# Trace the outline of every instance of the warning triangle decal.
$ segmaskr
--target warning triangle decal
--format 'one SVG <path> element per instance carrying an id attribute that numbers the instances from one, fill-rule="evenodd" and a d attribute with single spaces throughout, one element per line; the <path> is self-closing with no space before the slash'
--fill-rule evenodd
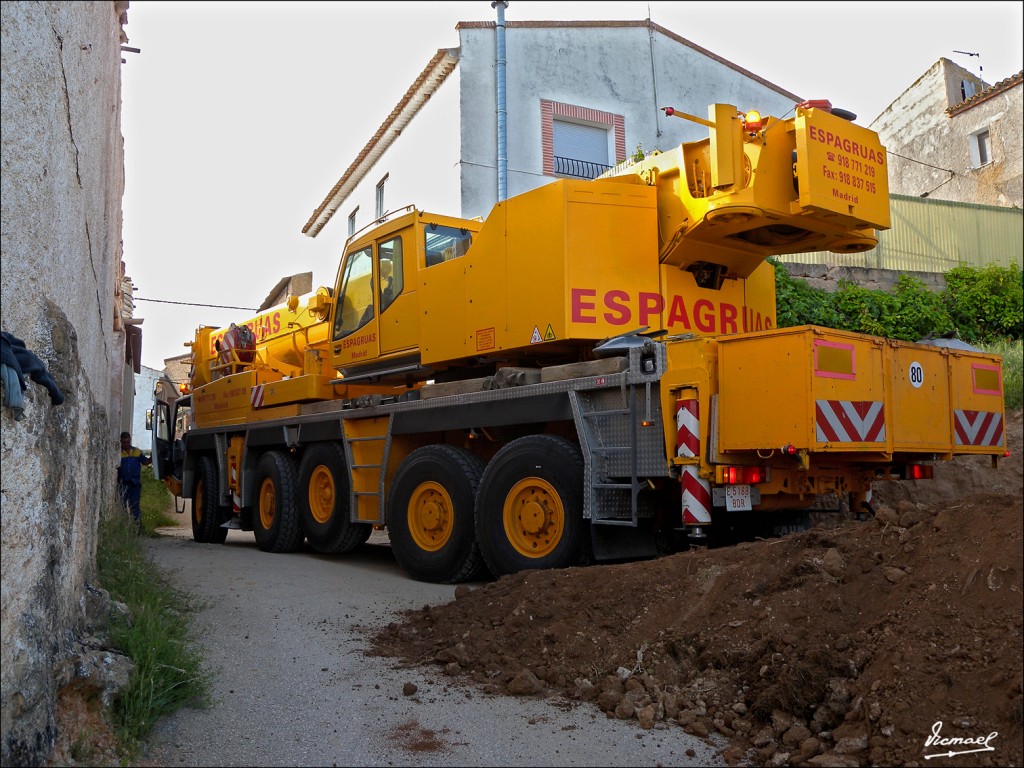
<path id="1" fill-rule="evenodd" d="M 543 340 L 539 331 L 539 327 L 535 326 L 531 338 L 530 343 L 535 344 L 542 343 Z"/>

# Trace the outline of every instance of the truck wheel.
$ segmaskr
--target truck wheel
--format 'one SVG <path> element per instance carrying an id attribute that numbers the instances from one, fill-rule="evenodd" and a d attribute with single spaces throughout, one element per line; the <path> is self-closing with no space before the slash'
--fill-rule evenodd
<path id="1" fill-rule="evenodd" d="M 298 549 L 303 539 L 296 506 L 296 473 L 294 464 L 288 456 L 278 451 L 268 451 L 258 462 L 255 475 L 256 491 L 256 503 L 253 513 L 253 527 L 257 544 L 261 550 L 272 552 L 292 552 Z"/>
<path id="2" fill-rule="evenodd" d="M 355 523 L 350 520 L 350 483 L 343 452 L 337 445 L 329 443 L 311 445 L 305 452 L 299 467 L 298 511 L 302 529 L 311 547 L 318 552 L 330 554 L 350 551 L 366 541 L 372 531 L 372 525 Z"/>
<path id="3" fill-rule="evenodd" d="M 223 521 L 219 504 L 219 484 L 215 462 L 212 457 L 202 456 L 199 460 L 196 484 L 192 500 L 192 529 L 194 541 L 201 543 L 223 543 L 226 539 L 228 529 L 220 527 Z"/>
<path id="4" fill-rule="evenodd" d="M 581 564 L 585 556 L 588 530 L 583 515 L 583 459 L 578 446 L 562 438 L 549 435 L 537 435 L 520 438 L 504 446 L 490 461 L 482 478 L 476 505 L 476 532 L 485 561 L 494 575 L 499 576 L 528 569 L 560 568 Z"/>
<path id="5" fill-rule="evenodd" d="M 478 457 L 462 449 L 446 445 L 431 445 L 414 450 L 402 463 L 393 481 L 387 507 L 387 525 L 392 549 L 399 564 L 413 579 L 437 583 L 455 583 L 479 578 L 486 572 L 474 534 L 474 500 L 484 465 Z"/>

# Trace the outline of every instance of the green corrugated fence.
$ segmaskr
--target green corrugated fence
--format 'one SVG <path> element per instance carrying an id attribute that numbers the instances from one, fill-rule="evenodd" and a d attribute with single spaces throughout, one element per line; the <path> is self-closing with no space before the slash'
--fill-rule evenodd
<path id="1" fill-rule="evenodd" d="M 991 264 L 1008 267 L 1014 264 L 1024 269 L 1024 212 L 1020 209 L 891 195 L 891 229 L 879 232 L 879 245 L 873 250 L 855 254 L 838 254 L 823 252 L 788 255 L 782 258 L 786 262 L 874 268 L 901 271 L 935 272 L 942 273 L 961 265 L 981 267 Z"/>

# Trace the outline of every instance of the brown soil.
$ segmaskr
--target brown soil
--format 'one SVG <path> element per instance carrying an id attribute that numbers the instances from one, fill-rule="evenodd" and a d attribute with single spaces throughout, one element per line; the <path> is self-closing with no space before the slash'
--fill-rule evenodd
<path id="1" fill-rule="evenodd" d="M 396 657 L 410 664 L 439 664 L 454 678 L 491 692 L 586 703 L 643 728 L 679 727 L 697 736 L 725 736 L 725 761 L 753 765 L 1022 765 L 1022 745 L 1022 526 L 1021 413 L 1007 423 L 1011 457 L 992 470 L 989 460 L 970 456 L 937 466 L 935 480 L 886 484 L 874 494 L 875 517 L 863 521 L 837 519 L 783 538 L 712 550 L 698 549 L 646 562 L 514 574 L 476 588 L 459 587 L 453 603 L 412 611 L 374 636 L 372 654 Z M 986 744 L 944 741 L 985 739 L 991 750 L 965 754 Z M 924 756 L 951 751 L 962 753 L 932 761 Z"/>
<path id="2" fill-rule="evenodd" d="M 45 765 L 49 768 L 57 766 L 93 766 L 116 765 L 121 763 L 120 746 L 108 715 L 96 696 L 89 696 L 76 687 L 69 687 L 59 693 L 56 711 L 56 722 L 57 736 L 56 743 Z"/>

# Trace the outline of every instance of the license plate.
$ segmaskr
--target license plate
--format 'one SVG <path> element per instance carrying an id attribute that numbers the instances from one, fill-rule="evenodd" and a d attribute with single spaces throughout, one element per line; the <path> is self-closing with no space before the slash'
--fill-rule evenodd
<path id="1" fill-rule="evenodd" d="M 732 485 L 726 486 L 725 491 L 726 511 L 747 511 L 752 510 L 751 501 L 751 486 L 747 484 L 743 485 Z"/>

